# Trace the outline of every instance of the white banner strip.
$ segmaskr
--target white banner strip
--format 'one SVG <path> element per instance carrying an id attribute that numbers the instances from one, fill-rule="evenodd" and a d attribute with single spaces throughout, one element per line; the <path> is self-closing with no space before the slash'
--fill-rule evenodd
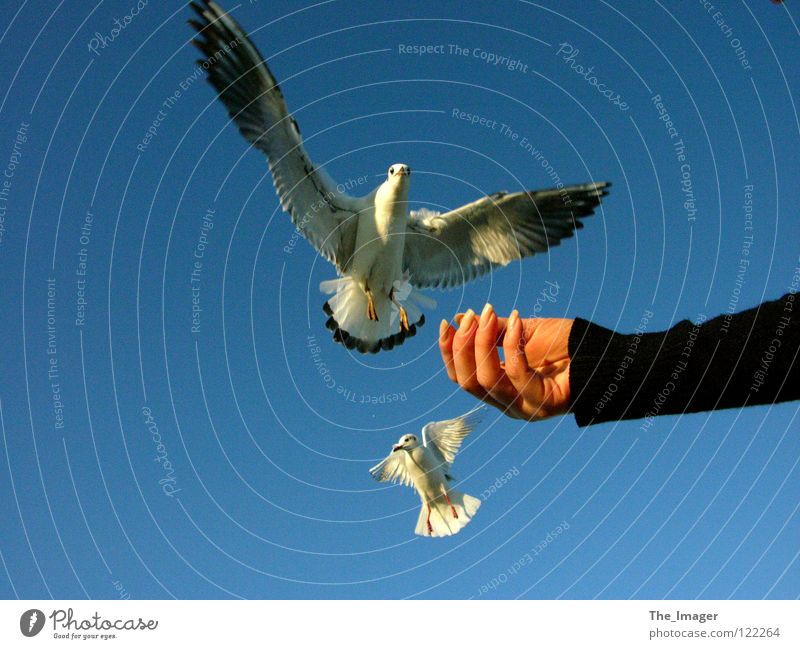
<path id="1" fill-rule="evenodd" d="M 407 649 L 409 645 L 423 644 L 429 647 L 464 647 L 541 646 L 559 646 L 565 642 L 604 647 L 683 646 L 704 646 L 703 640 L 711 641 L 711 646 L 800 647 L 800 603 L 794 601 L 311 601 L 6 601 L 0 602 L 0 647 L 23 647 L 101 643 L 116 647 L 185 647 L 192 643 L 224 642 L 228 646 L 276 646 L 325 647 L 334 642 L 357 648 L 372 645 L 387 649 Z"/>

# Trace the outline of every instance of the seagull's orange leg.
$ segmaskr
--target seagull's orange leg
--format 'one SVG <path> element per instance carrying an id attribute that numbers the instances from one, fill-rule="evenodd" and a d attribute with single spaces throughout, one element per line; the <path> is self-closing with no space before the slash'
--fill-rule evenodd
<path id="1" fill-rule="evenodd" d="M 367 316 L 370 321 L 377 321 L 379 320 L 375 306 L 374 301 L 374 296 L 369 286 L 365 281 L 363 289 L 367 296 L 368 301 L 367 308 Z"/>
<path id="2" fill-rule="evenodd" d="M 403 306 L 399 307 L 400 326 L 402 331 L 409 332 L 410 330 L 407 313 Z"/>
<path id="3" fill-rule="evenodd" d="M 399 311 L 399 315 L 401 331 L 410 332 L 410 326 L 408 320 L 408 316 L 406 311 L 404 307 L 395 299 L 394 294 L 394 288 L 392 288 L 390 292 L 390 300 L 398 307 Z"/>
<path id="4" fill-rule="evenodd" d="M 449 504 L 454 518 L 457 519 L 459 518 L 456 510 L 452 503 L 446 490 L 445 489 L 444 494 L 447 503 Z"/>

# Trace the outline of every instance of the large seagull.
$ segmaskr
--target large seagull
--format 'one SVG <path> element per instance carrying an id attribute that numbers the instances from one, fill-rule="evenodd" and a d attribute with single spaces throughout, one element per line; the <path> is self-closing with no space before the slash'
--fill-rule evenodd
<path id="1" fill-rule="evenodd" d="M 321 254 L 337 268 L 339 278 L 321 283 L 321 291 L 334 295 L 323 305 L 334 340 L 360 352 L 376 352 L 400 345 L 425 323 L 421 308 L 436 304 L 416 289 L 459 286 L 510 262 L 550 249 L 583 225 L 579 219 L 593 214 L 611 183 L 601 182 L 519 193 L 499 192 L 445 213 L 428 210 L 408 211 L 408 195 L 412 168 L 400 162 L 388 167 L 386 180 L 365 197 L 354 197 L 344 193 L 324 171 L 313 164 L 305 150 L 297 123 L 289 112 L 277 82 L 267 64 L 243 29 L 215 2 L 206 0 L 204 7 L 191 3 L 202 20 L 189 22 L 202 37 L 193 41 L 206 57 L 200 63 L 243 136 L 266 155 L 281 204 L 297 228 Z"/>

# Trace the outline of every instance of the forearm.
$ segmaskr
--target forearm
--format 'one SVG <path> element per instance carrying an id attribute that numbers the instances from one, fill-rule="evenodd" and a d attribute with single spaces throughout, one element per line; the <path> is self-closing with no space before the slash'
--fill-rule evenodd
<path id="1" fill-rule="evenodd" d="M 685 319 L 665 332 L 651 333 L 618 334 L 582 319 L 575 319 L 569 338 L 571 410 L 580 426 L 614 420 L 630 419 L 769 403 L 800 398 L 800 300 L 792 293 L 739 314 L 720 316 L 709 321 L 692 323 Z"/>

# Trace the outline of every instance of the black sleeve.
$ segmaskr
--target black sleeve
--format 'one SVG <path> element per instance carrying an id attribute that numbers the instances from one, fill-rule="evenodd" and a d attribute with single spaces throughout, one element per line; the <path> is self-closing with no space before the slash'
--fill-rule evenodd
<path id="1" fill-rule="evenodd" d="M 645 418 L 648 428 L 654 416 L 772 403 L 800 398 L 800 308 L 793 292 L 777 300 L 734 315 L 727 314 L 706 321 L 701 315 L 694 324 L 686 319 L 665 332 L 647 333 L 647 326 L 653 314 L 646 311 L 634 334 L 619 334 L 582 319 L 575 319 L 569 338 L 571 410 L 579 426 L 615 420 Z"/>

